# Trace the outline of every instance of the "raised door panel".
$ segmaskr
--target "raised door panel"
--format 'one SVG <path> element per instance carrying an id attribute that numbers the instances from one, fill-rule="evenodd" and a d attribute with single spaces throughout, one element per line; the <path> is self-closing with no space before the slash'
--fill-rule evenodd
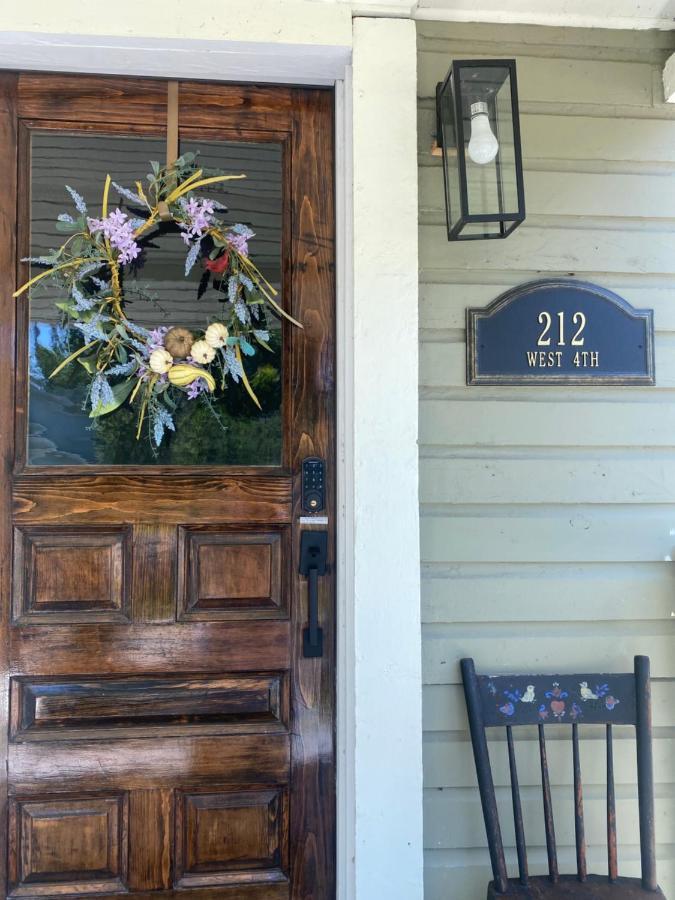
<path id="1" fill-rule="evenodd" d="M 162 728 L 165 734 L 244 731 L 284 731 L 288 712 L 288 682 L 282 674 L 269 674 L 148 678 L 140 676 L 90 679 L 42 679 L 16 678 L 12 680 L 10 694 L 12 738 L 23 740 L 56 740 L 93 737 L 121 733 L 159 735 L 157 728 Z"/>
<path id="2" fill-rule="evenodd" d="M 183 887 L 285 881 L 287 866 L 287 804 L 285 792 L 277 789 L 239 792 L 214 792 L 194 794 L 178 793 L 176 812 L 176 887 Z"/>
<path id="3" fill-rule="evenodd" d="M 129 589 L 131 543 L 129 530 L 123 527 L 107 530 L 60 528 L 27 528 L 14 529 L 14 621 L 34 623 L 104 621 L 126 621 Z"/>
<path id="4" fill-rule="evenodd" d="M 84 893 L 96 894 L 125 889 L 127 850 L 127 804 L 125 794 L 104 797 L 61 797 L 13 800 L 10 809 L 10 896 L 39 896 Z"/>
<path id="5" fill-rule="evenodd" d="M 181 596 L 179 602 L 181 619 L 213 620 L 231 618 L 266 618 L 286 615 L 285 600 L 287 585 L 285 576 L 290 556 L 287 531 L 202 531 L 185 528 L 180 530 L 179 543 L 179 581 Z"/>

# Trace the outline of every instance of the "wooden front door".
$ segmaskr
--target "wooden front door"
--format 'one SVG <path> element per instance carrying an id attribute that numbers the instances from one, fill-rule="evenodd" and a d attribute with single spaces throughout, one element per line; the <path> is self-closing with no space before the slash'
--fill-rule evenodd
<path id="1" fill-rule="evenodd" d="M 305 328 L 279 323 L 272 355 L 255 373 L 265 412 L 252 411 L 242 390 L 229 393 L 220 432 L 202 418 L 189 421 L 156 456 L 131 437 L 122 409 L 93 433 L 81 408 L 77 373 L 56 380 L 44 377 L 64 335 L 50 294 L 12 299 L 12 292 L 30 273 L 21 259 L 62 243 L 51 223 L 68 204 L 65 183 L 77 189 L 99 214 L 101 176 L 132 186 L 165 151 L 167 85 L 154 80 L 4 73 L 0 77 L 0 363 L 0 422 L 2 446 L 2 699 L 3 777 L 3 895 L 14 897 L 153 895 L 307 900 L 334 897 L 334 595 L 331 575 L 319 578 L 319 622 L 324 634 L 322 657 L 303 656 L 303 634 L 308 614 L 307 580 L 298 574 L 302 530 L 328 530 L 328 574 L 333 548 L 334 265 L 332 93 L 326 90 L 180 83 L 180 150 L 198 149 L 205 163 L 248 175 L 225 195 L 235 221 L 245 220 L 257 234 L 251 249 L 280 291 L 283 305 Z M 204 314 L 160 238 L 152 264 L 139 276 L 155 299 L 142 306 L 149 327 L 165 317 L 185 324 Z M 326 462 L 326 504 L 318 519 L 302 509 L 302 461 L 311 456 Z"/>

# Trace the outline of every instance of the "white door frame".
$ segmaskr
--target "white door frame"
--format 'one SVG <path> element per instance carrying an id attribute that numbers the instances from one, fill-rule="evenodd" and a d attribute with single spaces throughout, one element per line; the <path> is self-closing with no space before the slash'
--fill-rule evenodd
<path id="1" fill-rule="evenodd" d="M 333 45 L 336 24 L 328 22 L 326 43 L 297 44 L 88 34 L 85 20 L 78 34 L 0 31 L 0 68 L 11 69 L 335 86 L 336 106 L 337 360 L 337 725 L 337 900 L 422 900 L 422 821 L 421 692 L 417 478 L 417 190 L 415 124 L 415 23 L 399 19 L 355 19 L 353 48 L 360 62 L 352 80 L 352 45 Z M 391 165 L 381 165 L 371 153 L 389 156 Z M 399 78 L 398 89 L 411 94 L 390 91 L 391 80 Z M 355 137 L 360 148 L 356 166 L 353 154 Z M 401 58 L 408 77 L 400 84 Z M 279 37 L 271 22 L 271 41 Z"/>

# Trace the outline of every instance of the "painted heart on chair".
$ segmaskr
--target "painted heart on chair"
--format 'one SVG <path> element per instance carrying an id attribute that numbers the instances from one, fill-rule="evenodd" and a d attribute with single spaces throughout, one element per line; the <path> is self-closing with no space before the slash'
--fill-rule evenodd
<path id="1" fill-rule="evenodd" d="M 561 700 L 553 699 L 550 704 L 551 710 L 555 718 L 561 718 L 565 713 L 565 701 Z"/>

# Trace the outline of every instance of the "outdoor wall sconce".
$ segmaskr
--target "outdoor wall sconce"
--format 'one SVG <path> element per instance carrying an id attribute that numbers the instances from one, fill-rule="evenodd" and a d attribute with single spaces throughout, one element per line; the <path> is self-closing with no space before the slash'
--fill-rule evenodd
<path id="1" fill-rule="evenodd" d="M 444 82 L 437 85 L 437 142 L 442 151 L 448 240 L 476 240 L 508 237 L 525 218 L 525 209 L 515 60 L 462 60 L 453 62 Z"/>

